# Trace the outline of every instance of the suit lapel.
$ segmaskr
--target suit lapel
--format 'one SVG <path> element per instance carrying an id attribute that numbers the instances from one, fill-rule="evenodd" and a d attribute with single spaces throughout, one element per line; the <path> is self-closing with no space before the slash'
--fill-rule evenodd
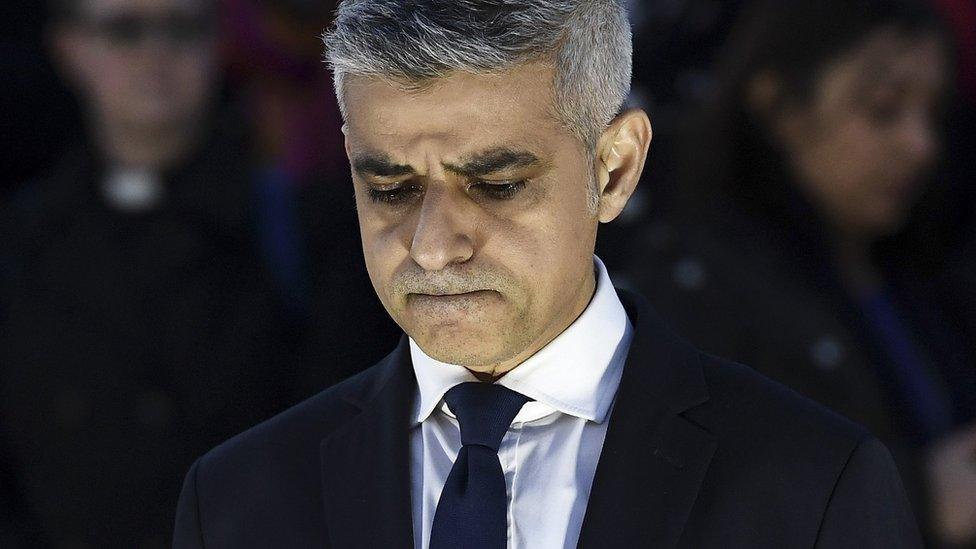
<path id="1" fill-rule="evenodd" d="M 362 411 L 323 441 L 320 449 L 326 526 L 331 545 L 335 547 L 361 547 L 408 548 L 413 546 L 410 480 L 409 436 L 411 407 L 416 385 L 410 362 L 406 336 L 395 351 L 385 359 L 376 380 L 345 400 Z"/>
<path id="2" fill-rule="evenodd" d="M 635 326 L 635 332 L 611 417 L 606 438 L 594 479 L 580 536 L 579 546 L 601 548 L 647 546 L 666 548 L 676 547 L 716 447 L 716 441 L 708 432 L 684 418 L 680 413 L 706 401 L 708 396 L 697 351 L 668 333 L 640 297 L 621 291 L 620 296 Z"/>

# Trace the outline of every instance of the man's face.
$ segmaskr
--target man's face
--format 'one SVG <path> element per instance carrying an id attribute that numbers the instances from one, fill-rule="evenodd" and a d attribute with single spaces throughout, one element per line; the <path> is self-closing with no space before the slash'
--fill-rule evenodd
<path id="1" fill-rule="evenodd" d="M 563 331 L 585 309 L 594 289 L 593 255 L 598 219 L 587 203 L 594 169 L 582 144 L 553 117 L 552 110 L 552 68 L 533 63 L 499 75 L 456 74 L 420 91 L 406 91 L 376 78 L 350 77 L 346 82 L 347 150 L 351 162 L 366 262 L 372 283 L 388 312 L 428 355 L 441 361 L 462 365 L 478 373 L 499 374 L 519 363 Z"/>
<path id="2" fill-rule="evenodd" d="M 214 88 L 215 43 L 209 2 L 205 0 L 78 0 L 78 17 L 60 30 L 62 45 L 59 49 L 93 115 L 111 124 L 139 130 L 165 132 L 176 126 L 195 123 L 204 110 Z"/>

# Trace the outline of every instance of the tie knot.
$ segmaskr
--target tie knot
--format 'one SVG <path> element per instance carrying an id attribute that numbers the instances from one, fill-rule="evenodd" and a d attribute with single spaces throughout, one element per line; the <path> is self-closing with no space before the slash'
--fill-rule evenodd
<path id="1" fill-rule="evenodd" d="M 488 447 L 497 452 L 507 430 L 523 405 L 531 399 L 517 392 L 497 384 L 474 382 L 466 382 L 451 388 L 443 397 L 459 422 L 462 446 L 475 445 Z"/>

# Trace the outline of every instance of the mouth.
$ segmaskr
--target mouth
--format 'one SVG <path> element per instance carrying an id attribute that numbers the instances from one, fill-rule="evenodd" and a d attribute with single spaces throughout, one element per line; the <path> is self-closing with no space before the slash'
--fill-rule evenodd
<path id="1" fill-rule="evenodd" d="M 472 290 L 474 291 L 462 292 L 448 292 L 414 293 L 408 294 L 412 296 L 432 298 L 450 298 L 471 297 L 493 292 L 490 290 Z"/>
<path id="2" fill-rule="evenodd" d="M 501 293 L 491 290 L 476 290 L 467 292 L 433 293 L 411 293 L 406 296 L 405 311 L 414 323 L 425 326 L 429 329 L 454 327 L 452 328 L 475 329 L 484 322 L 504 314 L 505 301 Z M 424 292 L 435 292 L 436 290 L 427 287 Z"/>
<path id="3" fill-rule="evenodd" d="M 447 314 L 452 317 L 458 314 L 468 314 L 476 310 L 481 310 L 485 307 L 493 306 L 499 302 L 500 293 L 490 290 L 476 290 L 465 292 L 439 293 L 412 293 L 407 295 L 408 305 L 418 313 L 434 315 Z"/>

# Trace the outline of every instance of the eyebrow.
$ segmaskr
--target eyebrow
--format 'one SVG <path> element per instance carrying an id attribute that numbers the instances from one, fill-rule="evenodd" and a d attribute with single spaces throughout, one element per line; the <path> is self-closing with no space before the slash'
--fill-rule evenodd
<path id="1" fill-rule="evenodd" d="M 361 175 L 365 176 L 370 175 L 378 177 L 393 177 L 416 174 L 414 168 L 408 165 L 398 164 L 390 160 L 386 155 L 374 153 L 369 153 L 356 157 L 352 162 L 354 170 Z"/>
<path id="2" fill-rule="evenodd" d="M 537 156 L 527 151 L 519 151 L 503 147 L 490 149 L 470 156 L 459 165 L 448 163 L 443 163 L 443 167 L 450 172 L 470 178 L 477 178 L 506 170 L 533 166 L 541 163 Z M 394 163 L 387 155 L 380 153 L 366 153 L 355 158 L 352 163 L 354 170 L 362 176 L 389 177 L 397 177 L 409 175 L 416 175 L 416 170 L 412 166 Z"/>
<path id="3" fill-rule="evenodd" d="M 492 149 L 470 156 L 460 165 L 445 163 L 443 165 L 445 169 L 459 175 L 470 177 L 479 177 L 507 170 L 528 167 L 540 164 L 539 158 L 530 152 L 520 151 L 502 147 Z"/>

